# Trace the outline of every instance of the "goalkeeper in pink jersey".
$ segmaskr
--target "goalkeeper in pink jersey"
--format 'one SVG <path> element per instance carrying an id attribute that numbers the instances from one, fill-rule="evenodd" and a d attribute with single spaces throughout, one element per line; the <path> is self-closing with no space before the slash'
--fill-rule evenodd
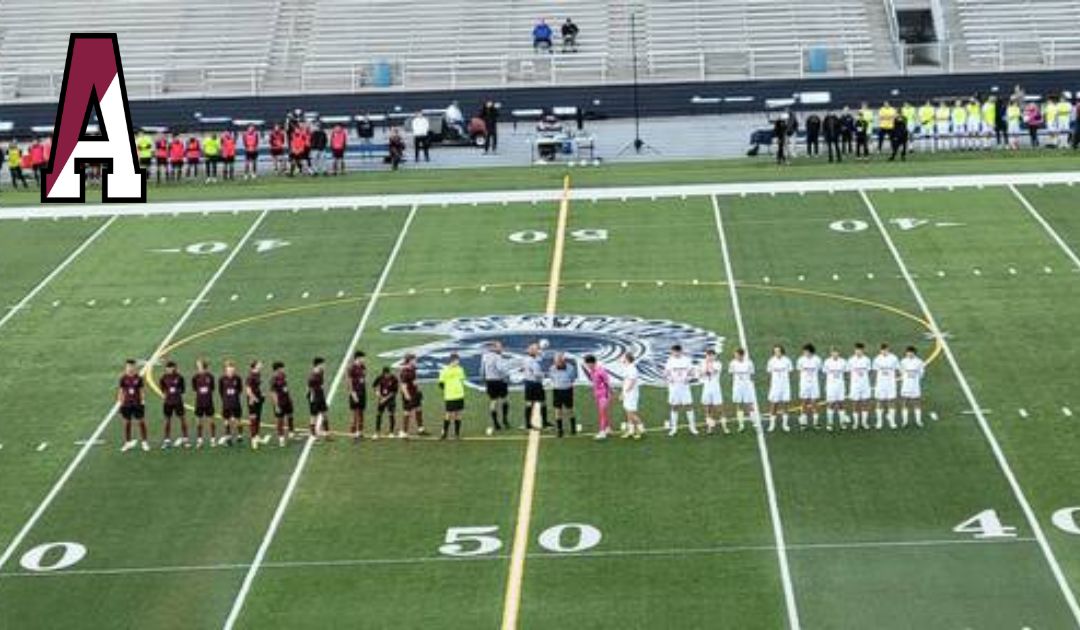
<path id="1" fill-rule="evenodd" d="M 599 429 L 594 439 L 601 440 L 607 439 L 610 432 L 610 423 L 608 415 L 608 407 L 611 396 L 611 385 L 609 375 L 603 366 L 597 362 L 596 356 L 588 355 L 584 359 L 586 372 L 592 385 L 593 393 L 598 409 Z"/>

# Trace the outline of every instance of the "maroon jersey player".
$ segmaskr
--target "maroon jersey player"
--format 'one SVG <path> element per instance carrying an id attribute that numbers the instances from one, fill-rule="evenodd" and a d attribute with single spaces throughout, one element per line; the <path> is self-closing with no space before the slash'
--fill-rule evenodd
<path id="1" fill-rule="evenodd" d="M 159 380 L 159 386 L 163 396 L 164 438 L 162 444 L 162 449 L 168 449 L 173 445 L 172 438 L 172 419 L 177 419 L 180 424 L 182 438 L 177 439 L 175 444 L 179 446 L 188 446 L 188 426 L 186 420 L 186 412 L 183 400 L 186 389 L 185 378 L 179 373 L 177 363 L 171 360 L 166 363 L 166 370 Z"/>
<path id="2" fill-rule="evenodd" d="M 211 447 L 216 445 L 216 429 L 214 400 L 215 378 L 209 370 L 208 363 L 205 359 L 197 359 L 196 364 L 196 371 L 191 380 L 192 389 L 195 395 L 195 416 L 197 424 L 197 433 L 196 448 L 203 446 L 204 434 L 209 426 L 208 440 Z"/>
<path id="3" fill-rule="evenodd" d="M 422 435 L 427 433 L 423 425 L 422 406 L 422 393 L 419 387 L 416 360 L 415 354 L 406 354 L 404 361 L 399 371 L 398 379 L 400 384 L 403 407 L 403 415 L 402 428 L 397 437 L 404 438 L 408 436 L 411 422 L 416 424 L 416 433 Z"/>
<path id="4" fill-rule="evenodd" d="M 376 392 L 377 398 L 376 424 L 373 439 L 378 439 L 381 433 L 383 413 L 389 413 L 389 437 L 394 437 L 396 421 L 396 403 L 399 390 L 399 384 L 398 380 L 389 367 L 383 367 L 380 374 L 373 383 L 373 388 Z"/>
<path id="5" fill-rule="evenodd" d="M 132 438 L 132 422 L 138 422 L 141 439 L 141 447 L 144 451 L 149 450 L 145 417 L 144 390 L 144 379 L 138 372 L 135 361 L 129 358 L 125 363 L 124 370 L 119 380 L 117 392 L 117 403 L 120 414 L 124 421 L 124 443 L 121 450 L 125 452 L 137 447 L 140 443 Z"/>
<path id="6" fill-rule="evenodd" d="M 284 362 L 276 361 L 271 365 L 274 373 L 271 380 L 270 391 L 270 397 L 273 405 L 276 422 L 276 430 L 280 447 L 286 445 L 286 424 L 289 438 L 295 434 L 294 421 L 294 408 L 288 386 Z"/>
<path id="7" fill-rule="evenodd" d="M 349 404 L 352 415 L 352 424 L 350 430 L 355 441 L 362 439 L 364 428 L 364 415 L 367 399 L 367 393 L 365 353 L 361 351 L 355 351 L 353 361 L 348 370 L 348 375 L 350 388 L 349 395 Z"/>
<path id="8" fill-rule="evenodd" d="M 245 385 L 245 393 L 248 409 L 249 433 L 252 449 L 258 449 L 260 442 L 259 435 L 261 427 L 262 408 L 265 399 L 262 390 L 261 378 L 262 362 L 255 359 L 250 365 Z"/>
<path id="9" fill-rule="evenodd" d="M 309 433 L 313 438 L 329 437 L 330 428 L 327 414 L 328 408 L 324 386 L 325 375 L 324 370 L 325 360 L 321 357 L 316 357 L 313 361 L 313 366 L 307 381 L 307 397 L 310 412 Z"/>
<path id="10" fill-rule="evenodd" d="M 244 390 L 243 379 L 237 374 L 235 362 L 228 359 L 224 364 L 224 371 L 218 382 L 218 392 L 220 396 L 222 405 L 222 416 L 226 435 L 225 441 L 230 447 L 237 441 L 242 441 L 239 423 L 243 413 L 241 399 Z"/>

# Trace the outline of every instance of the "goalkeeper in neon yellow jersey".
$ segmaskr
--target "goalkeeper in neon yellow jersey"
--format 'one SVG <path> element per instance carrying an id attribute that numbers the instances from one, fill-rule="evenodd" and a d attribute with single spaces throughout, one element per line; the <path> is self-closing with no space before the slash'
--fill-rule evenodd
<path id="1" fill-rule="evenodd" d="M 442 368 L 439 374 L 438 385 L 442 391 L 445 404 L 445 412 L 441 439 L 445 440 L 448 436 L 451 423 L 453 423 L 454 435 L 455 439 L 461 439 L 461 415 L 464 408 L 466 373 L 461 365 L 458 354 L 454 353 L 450 355 L 448 364 Z"/>

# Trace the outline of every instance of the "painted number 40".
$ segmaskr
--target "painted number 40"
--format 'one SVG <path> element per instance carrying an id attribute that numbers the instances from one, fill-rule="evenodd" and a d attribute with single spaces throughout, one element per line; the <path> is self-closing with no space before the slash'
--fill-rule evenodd
<path id="1" fill-rule="evenodd" d="M 972 534 L 975 539 L 990 539 L 1013 538 L 1017 537 L 1017 528 L 1003 523 L 995 509 L 986 509 L 976 514 L 955 526 L 952 530 L 957 533 Z M 1077 517 L 1080 512 L 1080 507 L 1066 507 L 1055 511 L 1051 517 L 1051 521 L 1055 527 L 1067 534 L 1080 535 L 1080 525 L 1077 521 Z"/>
<path id="2" fill-rule="evenodd" d="M 444 555 L 456 557 L 473 557 L 491 554 L 500 550 L 504 544 L 498 535 L 498 526 L 471 526 L 467 527 L 451 527 L 447 529 L 443 545 L 439 546 L 439 552 Z M 559 553 L 575 553 L 594 548 L 600 543 L 602 536 L 600 531 L 591 525 L 578 523 L 568 523 L 554 526 L 543 531 L 538 538 L 539 545 L 550 552 Z"/>

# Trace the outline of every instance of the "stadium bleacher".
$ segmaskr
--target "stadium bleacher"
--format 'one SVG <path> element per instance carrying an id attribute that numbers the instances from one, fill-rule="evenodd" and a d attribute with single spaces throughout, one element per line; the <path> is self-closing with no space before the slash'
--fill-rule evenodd
<path id="1" fill-rule="evenodd" d="M 995 68 L 1003 66 L 1053 66 L 1080 63 L 1080 38 L 1076 30 L 1080 20 L 1080 3 L 1070 0 L 955 0 L 956 20 L 963 52 L 969 65 Z"/>

